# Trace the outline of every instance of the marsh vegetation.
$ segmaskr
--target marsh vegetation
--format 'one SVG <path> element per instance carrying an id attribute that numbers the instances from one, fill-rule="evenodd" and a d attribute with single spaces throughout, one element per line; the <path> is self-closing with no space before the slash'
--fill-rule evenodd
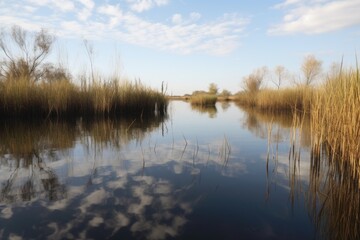
<path id="1" fill-rule="evenodd" d="M 168 104 L 164 88 L 160 91 L 148 87 L 139 81 L 131 81 L 121 78 L 117 75 L 106 77 L 96 74 L 95 67 L 91 60 L 91 73 L 79 75 L 76 80 L 70 75 L 70 70 L 58 65 L 46 62 L 46 58 L 50 53 L 55 38 L 43 30 L 37 33 L 31 34 L 15 26 L 11 32 L 4 32 L 0 39 L 0 47 L 2 54 L 0 65 L 0 116 L 13 116 L 45 118 L 50 117 L 102 116 L 145 115 L 152 115 L 156 112 L 164 115 Z M 90 52 L 89 46 L 85 44 L 86 49 Z"/>

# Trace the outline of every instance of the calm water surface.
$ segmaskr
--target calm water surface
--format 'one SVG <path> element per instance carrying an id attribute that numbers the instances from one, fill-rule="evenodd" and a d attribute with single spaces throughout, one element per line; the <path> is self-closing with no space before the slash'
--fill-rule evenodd
<path id="1" fill-rule="evenodd" d="M 85 121 L 80 119 L 73 122 L 34 122 L 2 121 L 0 129 L 0 239 L 15 239 L 304 239 L 327 238 L 319 233 L 327 227 L 329 220 L 321 222 L 317 217 L 322 206 L 322 197 L 312 193 L 314 184 L 311 170 L 309 129 L 305 123 L 301 129 L 292 128 L 292 118 L 288 116 L 273 116 L 243 111 L 232 103 L 218 103 L 215 109 L 192 108 L 187 102 L 175 101 L 170 103 L 168 116 L 164 118 L 159 116 L 149 120 L 142 119 Z M 320 179 L 315 183 L 319 185 L 324 182 Z"/>

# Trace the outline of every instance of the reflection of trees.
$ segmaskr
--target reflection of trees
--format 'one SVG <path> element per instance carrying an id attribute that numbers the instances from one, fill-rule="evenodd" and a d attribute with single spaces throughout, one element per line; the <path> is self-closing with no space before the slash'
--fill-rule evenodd
<path id="1" fill-rule="evenodd" d="M 37 197 L 47 198 L 49 200 L 57 200 L 63 198 L 66 193 L 65 184 L 61 183 L 57 172 L 51 167 L 54 163 L 63 159 L 63 155 L 66 151 L 74 148 L 78 138 L 86 146 L 97 151 L 108 146 L 119 148 L 134 139 L 139 140 L 143 139 L 146 133 L 152 131 L 163 123 L 165 116 L 155 116 L 154 118 L 148 119 L 121 119 L 115 120 L 103 119 L 95 121 L 62 121 L 54 122 L 48 121 L 44 122 L 28 121 L 2 121 L 0 125 L 0 169 L 7 169 L 6 176 L 3 172 L 1 180 L 7 177 L 7 180 L 3 180 L 0 186 L 0 202 L 29 201 Z M 96 172 L 94 163 L 94 172 Z"/>
<path id="2" fill-rule="evenodd" d="M 231 106 L 229 102 L 230 101 L 222 101 L 221 104 L 222 105 L 220 105 L 224 112 Z"/>
<path id="3" fill-rule="evenodd" d="M 47 167 L 43 160 L 39 155 L 35 153 L 31 163 L 28 158 L 25 163 L 29 166 L 22 166 L 22 164 L 18 164 L 10 175 L 9 179 L 4 183 L 2 185 L 0 198 L 0 202 L 30 201 L 31 200 L 39 195 L 45 194 L 45 198 L 51 201 L 56 200 L 63 198 L 66 192 L 65 189 L 65 185 L 60 183 L 57 175 L 51 168 Z"/>
<path id="4" fill-rule="evenodd" d="M 216 106 L 207 106 L 195 105 L 191 104 L 191 109 L 200 113 L 205 114 L 207 113 L 208 114 L 210 118 L 215 118 L 217 115 L 217 110 Z"/>
<path id="5" fill-rule="evenodd" d="M 19 201 L 28 201 L 40 195 L 44 195 L 48 200 L 56 200 L 63 197 L 65 193 L 65 186 L 59 182 L 57 175 L 52 169 L 48 167 L 48 163 L 53 162 L 58 160 L 57 149 L 66 149 L 72 147 L 76 135 L 75 124 L 53 123 L 49 122 L 45 124 L 38 122 L 5 121 L 1 123 L 0 132 L 1 136 L 0 141 L 0 164 L 2 168 L 8 168 L 10 174 L 7 181 L 1 183 L 1 190 L 0 201 L 10 202 Z"/>

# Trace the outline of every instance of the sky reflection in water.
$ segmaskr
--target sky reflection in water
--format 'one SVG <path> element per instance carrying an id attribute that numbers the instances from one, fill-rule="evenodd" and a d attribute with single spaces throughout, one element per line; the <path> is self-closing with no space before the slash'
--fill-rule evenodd
<path id="1" fill-rule="evenodd" d="M 289 161 L 291 118 L 260 115 L 242 111 L 232 103 L 218 103 L 215 109 L 193 109 L 186 102 L 172 102 L 169 107 L 169 116 L 165 119 L 158 118 L 145 122 L 140 120 L 108 121 L 61 123 L 36 123 L 29 125 L 3 123 L 1 129 L 0 164 L 0 238 L 27 239 L 165 239 L 169 238 L 190 239 L 311 239 L 315 237 L 315 227 L 308 213 L 303 192 L 308 189 L 310 165 L 309 154 L 309 137 L 305 126 L 301 139 L 296 147 L 301 150 L 301 162 Z"/>

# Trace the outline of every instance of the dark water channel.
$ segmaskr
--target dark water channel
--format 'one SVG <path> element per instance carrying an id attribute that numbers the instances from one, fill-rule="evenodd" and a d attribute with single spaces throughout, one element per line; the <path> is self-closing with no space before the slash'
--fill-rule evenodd
<path id="1" fill-rule="evenodd" d="M 310 156 L 310 131 L 307 121 L 297 128 L 292 127 L 294 123 L 292 116 L 262 114 L 242 110 L 232 103 L 218 103 L 216 108 L 206 109 L 193 108 L 187 103 L 179 101 L 170 102 L 168 117 L 157 116 L 151 119 L 103 120 L 86 121 L 79 119 L 72 122 L 53 121 L 37 122 L 2 121 L 0 127 L 0 239 L 329 239 L 344 230 L 331 217 L 339 211 L 359 211 L 358 207 L 351 207 L 352 202 L 346 202 L 352 210 L 344 206 L 337 208 L 327 188 L 339 188 L 334 182 L 328 183 L 330 168 L 324 160 L 315 165 Z M 351 193 L 351 198 L 358 198 L 358 184 L 343 193 L 339 191 L 334 198 Z M 360 224 L 349 223 L 347 229 Z"/>

